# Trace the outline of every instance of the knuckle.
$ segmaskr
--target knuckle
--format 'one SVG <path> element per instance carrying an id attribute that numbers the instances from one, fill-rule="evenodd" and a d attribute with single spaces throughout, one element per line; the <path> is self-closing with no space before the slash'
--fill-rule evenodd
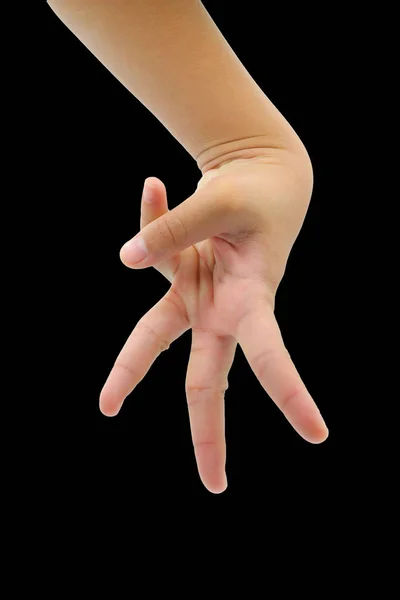
<path id="1" fill-rule="evenodd" d="M 252 363 L 254 371 L 256 375 L 261 381 L 265 381 L 269 376 L 273 367 L 274 362 L 275 363 L 283 360 L 287 360 L 291 361 L 289 353 L 284 345 L 277 348 L 273 347 L 265 349 L 253 359 Z"/>
<path id="2" fill-rule="evenodd" d="M 133 377 L 134 377 L 137 375 L 132 368 L 128 365 L 117 360 L 114 365 L 115 370 L 116 369 L 120 369 L 127 372 L 128 373 Z"/>
<path id="3" fill-rule="evenodd" d="M 156 340 L 158 345 L 159 353 L 169 349 L 170 345 L 169 341 L 164 339 L 149 325 L 144 321 L 139 321 L 137 325 L 137 328 L 141 328 L 145 329 L 146 333 L 148 334 L 150 333 Z"/>
<path id="4" fill-rule="evenodd" d="M 187 398 L 187 403 L 190 408 L 200 403 L 210 403 L 219 402 L 221 398 L 223 399 L 225 395 L 226 390 L 228 389 L 228 384 L 220 387 L 214 386 L 201 386 L 187 383 L 185 387 Z"/>
<path id="5" fill-rule="evenodd" d="M 169 212 L 166 219 L 159 219 L 158 224 L 158 234 L 170 244 L 171 240 L 174 245 L 180 245 L 184 244 L 188 234 L 186 227 L 181 217 L 173 212 Z"/>
<path id="6" fill-rule="evenodd" d="M 253 360 L 253 367 L 257 377 L 262 380 L 265 374 L 267 370 L 270 369 L 271 364 L 276 358 L 276 352 L 273 348 L 269 348 L 264 350 L 256 356 Z"/>
<path id="7" fill-rule="evenodd" d="M 164 298 L 166 302 L 172 305 L 177 313 L 186 317 L 186 308 L 184 303 L 181 297 L 177 291 L 176 291 L 172 285 L 168 292 Z"/>
<path id="8" fill-rule="evenodd" d="M 289 407 L 292 402 L 296 400 L 301 392 L 302 391 L 298 387 L 294 387 L 296 388 L 291 389 L 284 394 L 280 403 L 280 410 L 284 413 Z"/>
<path id="9" fill-rule="evenodd" d="M 203 439 L 198 440 L 196 439 L 194 440 L 193 441 L 193 445 L 196 450 L 197 450 L 202 447 L 211 446 L 216 446 L 217 444 L 217 442 L 213 440 Z"/>

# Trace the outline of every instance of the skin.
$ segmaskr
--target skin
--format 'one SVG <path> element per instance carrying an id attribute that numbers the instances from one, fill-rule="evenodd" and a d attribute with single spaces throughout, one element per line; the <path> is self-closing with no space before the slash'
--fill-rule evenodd
<path id="1" fill-rule="evenodd" d="M 284 345 L 274 314 L 275 293 L 282 278 L 289 253 L 300 229 L 310 200 L 312 185 L 312 171 L 304 156 L 299 156 L 287 151 L 265 149 L 264 156 L 231 160 L 217 169 L 210 169 L 200 180 L 195 193 L 172 211 L 168 210 L 166 190 L 162 181 L 154 177 L 147 178 L 145 185 L 151 203 L 141 200 L 141 234 L 150 253 L 148 258 L 136 266 L 132 262 L 129 241 L 121 250 L 121 259 L 127 266 L 141 268 L 151 265 L 169 280 L 172 285 L 166 294 L 137 324 L 118 357 L 101 393 L 100 408 L 107 417 L 116 415 L 126 397 L 144 377 L 159 354 L 187 330 L 192 328 L 192 342 L 185 385 L 194 450 L 201 480 L 210 492 L 219 493 L 227 489 L 225 470 L 226 452 L 224 432 L 224 395 L 228 385 L 227 378 L 239 343 L 255 375 L 265 390 L 299 434 L 308 442 L 319 443 L 327 439 L 328 431 L 319 411 L 301 379 Z M 156 255 L 163 255 L 163 260 L 158 263 Z"/>
<path id="2" fill-rule="evenodd" d="M 224 394 L 228 386 L 227 378 L 238 342 L 262 386 L 300 435 L 312 444 L 326 440 L 328 430 L 317 408 L 295 368 L 284 345 L 274 314 L 275 294 L 284 273 L 288 256 L 302 225 L 312 193 L 313 173 L 306 149 L 293 129 L 252 78 L 231 48 L 199 0 L 49 0 L 49 5 L 62 21 L 116 78 L 156 117 L 195 160 L 201 173 L 196 192 L 169 212 L 164 183 L 153 176 L 147 179 L 150 203 L 142 201 L 141 231 L 134 239 L 142 240 L 150 254 L 142 262 L 134 263 L 131 239 L 121 250 L 121 260 L 130 268 L 154 267 L 170 281 L 171 286 L 166 295 L 139 321 L 118 357 L 101 393 L 100 408 L 107 417 L 116 415 L 125 399 L 146 374 L 159 354 L 188 329 L 192 329 L 192 345 L 186 380 L 186 390 L 193 441 L 200 477 L 210 492 L 219 493 L 226 489 L 224 422 Z M 140 151 L 140 141 L 133 144 L 134 150 Z M 270 58 L 266 50 L 266 69 Z"/>

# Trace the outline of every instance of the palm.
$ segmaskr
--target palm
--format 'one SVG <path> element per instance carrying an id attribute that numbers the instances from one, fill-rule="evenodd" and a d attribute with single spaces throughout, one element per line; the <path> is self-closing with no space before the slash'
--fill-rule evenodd
<path id="1" fill-rule="evenodd" d="M 195 331 L 209 331 L 218 336 L 235 335 L 237 325 L 242 315 L 251 305 L 250 299 L 259 298 L 268 294 L 272 305 L 273 294 L 263 282 L 254 275 L 241 273 L 240 264 L 244 259 L 239 249 L 234 247 L 227 241 L 217 237 L 197 243 L 181 253 L 179 264 L 173 276 L 170 294 L 181 301 L 181 313 L 186 316 L 189 327 Z M 230 269 L 227 268 L 228 258 Z"/>
<path id="2" fill-rule="evenodd" d="M 185 385 L 193 440 L 200 476 L 210 491 L 222 491 L 225 487 L 224 394 L 228 386 L 227 378 L 239 342 L 252 369 L 265 389 L 301 435 L 310 441 L 321 441 L 327 436 L 317 417 L 318 410 L 305 388 L 284 346 L 273 313 L 275 292 L 283 275 L 287 258 L 306 212 L 308 199 L 298 202 L 296 211 L 287 199 L 293 191 L 290 179 L 283 177 L 280 168 L 261 161 L 231 163 L 207 174 L 199 181 L 198 188 L 211 188 L 211 193 L 231 196 L 235 225 L 229 231 L 195 244 L 169 259 L 155 266 L 172 284 L 166 295 L 139 321 L 116 361 L 102 394 L 103 413 L 116 414 L 123 400 L 143 378 L 158 355 L 188 329 L 192 328 L 192 344 Z M 142 205 L 141 229 L 168 211 L 165 188 L 159 180 L 155 180 L 153 208 Z M 239 191 L 246 202 L 245 217 L 233 200 Z"/>

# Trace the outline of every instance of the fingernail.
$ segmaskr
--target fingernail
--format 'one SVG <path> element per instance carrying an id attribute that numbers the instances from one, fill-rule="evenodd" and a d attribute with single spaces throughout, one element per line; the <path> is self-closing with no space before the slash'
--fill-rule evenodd
<path id="1" fill-rule="evenodd" d="M 143 192 L 142 196 L 142 200 L 147 203 L 151 203 L 153 198 L 153 191 L 151 187 L 151 186 L 146 183 L 147 179 L 144 184 Z"/>
<path id="2" fill-rule="evenodd" d="M 148 254 L 148 252 L 143 239 L 140 237 L 131 240 L 126 243 L 123 247 L 124 259 L 130 263 L 135 264 L 143 260 Z"/>

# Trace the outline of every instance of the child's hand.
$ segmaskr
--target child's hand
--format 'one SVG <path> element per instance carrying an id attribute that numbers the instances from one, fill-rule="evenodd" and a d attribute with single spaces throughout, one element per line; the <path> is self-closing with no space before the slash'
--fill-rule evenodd
<path id="1" fill-rule="evenodd" d="M 201 178 L 194 194 L 172 210 L 168 210 L 165 186 L 159 179 L 152 177 L 146 180 L 145 188 L 151 202 L 147 204 L 142 198 L 141 231 L 137 237 L 143 239 L 150 255 L 136 267 L 153 266 L 173 284 L 165 295 L 137 324 L 121 352 L 101 393 L 100 408 L 106 416 L 116 415 L 126 397 L 144 377 L 159 354 L 188 329 L 192 328 L 192 345 L 186 380 L 186 390 L 193 441 L 200 476 L 205 486 L 212 492 L 221 492 L 226 488 L 224 422 L 224 394 L 229 385 L 227 379 L 238 342 L 261 384 L 299 434 L 309 442 L 320 443 L 326 439 L 328 431 L 319 411 L 296 370 L 284 345 L 274 314 L 274 300 L 277 288 L 282 278 L 289 253 L 303 223 L 312 192 L 312 170 L 307 158 L 276 149 L 254 158 L 235 159 L 207 172 Z M 127 266 L 134 266 L 131 241 L 121 249 L 121 258 Z"/>

